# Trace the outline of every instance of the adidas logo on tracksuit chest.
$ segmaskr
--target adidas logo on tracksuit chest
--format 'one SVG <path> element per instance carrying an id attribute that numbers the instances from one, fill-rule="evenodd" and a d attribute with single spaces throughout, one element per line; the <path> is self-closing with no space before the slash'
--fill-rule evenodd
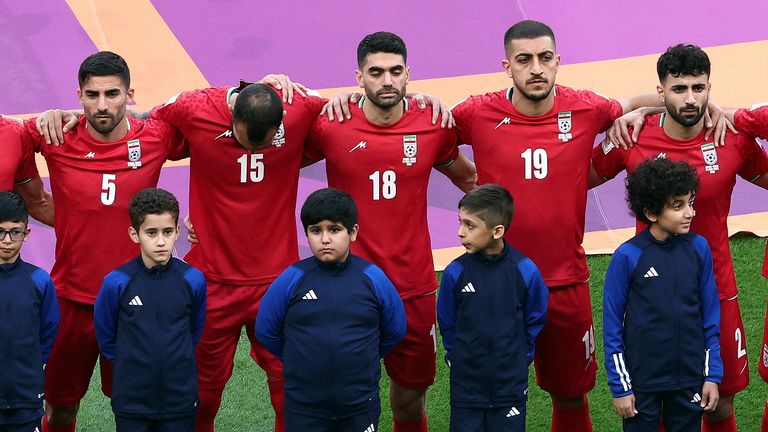
<path id="1" fill-rule="evenodd" d="M 477 291 L 476 290 L 472 282 L 468 282 L 462 289 L 461 292 L 464 293 L 474 293 Z"/>

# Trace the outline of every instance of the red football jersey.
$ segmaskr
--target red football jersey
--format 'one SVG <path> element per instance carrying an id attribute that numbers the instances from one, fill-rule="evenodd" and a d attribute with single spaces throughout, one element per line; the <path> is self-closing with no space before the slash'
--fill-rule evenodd
<path id="1" fill-rule="evenodd" d="M 434 270 L 427 218 L 427 189 L 432 168 L 453 161 L 458 155 L 455 132 L 432 124 L 430 110 L 421 111 L 413 104 L 404 99 L 405 111 L 401 119 L 389 126 L 379 126 L 368 121 L 362 110 L 363 99 L 359 104 L 351 107 L 352 119 L 341 124 L 322 118 L 315 120 L 309 138 L 305 157 L 311 161 L 325 158 L 329 186 L 344 190 L 351 195 L 357 205 L 360 230 L 357 241 L 352 244 L 352 251 L 382 268 L 404 299 L 436 291 L 437 283 Z"/>
<path id="2" fill-rule="evenodd" d="M 162 165 L 166 160 L 186 157 L 186 149 L 180 136 L 171 126 L 156 120 L 144 121 L 126 117 L 129 129 L 125 137 L 118 141 L 105 143 L 94 140 L 87 129 L 87 123 L 82 116 L 78 125 L 68 136 L 66 144 L 58 147 L 47 145 L 35 126 L 35 118 L 25 121 L 26 130 L 31 134 L 36 151 L 41 152 L 46 159 L 50 175 L 51 187 L 55 202 L 55 229 L 56 239 L 55 262 L 51 273 L 59 296 L 77 302 L 93 304 L 105 274 L 139 254 L 139 247 L 127 236 L 130 223 L 128 208 L 131 198 L 142 189 L 156 186 Z"/>
<path id="3" fill-rule="evenodd" d="M 647 117 L 637 143 L 629 151 L 609 145 L 597 146 L 593 152 L 593 167 L 602 178 L 611 178 L 625 169 L 631 172 L 644 160 L 651 158 L 666 157 L 675 160 L 684 160 L 695 168 L 700 178 L 700 186 L 695 198 L 694 208 L 696 212 L 691 224 L 691 231 L 700 234 L 709 242 L 714 262 L 714 271 L 720 299 L 728 299 L 736 296 L 738 292 L 728 240 L 727 218 L 729 213 L 732 193 L 738 175 L 749 181 L 753 181 L 768 171 L 768 155 L 754 139 L 744 134 L 727 134 L 725 147 L 715 148 L 712 139 L 704 140 L 704 129 L 696 138 L 686 141 L 675 140 L 662 131 L 666 113 Z M 638 221 L 637 232 L 645 229 L 646 225 Z"/>
<path id="4" fill-rule="evenodd" d="M 509 190 L 515 202 L 515 213 L 506 237 L 510 244 L 532 259 L 540 270 L 548 286 L 561 286 L 585 281 L 590 277 L 582 244 L 583 238 L 591 151 L 597 135 L 608 128 L 623 111 L 620 103 L 588 91 L 581 91 L 556 85 L 554 106 L 551 111 L 541 117 L 530 117 L 518 112 L 511 102 L 512 89 L 470 97 L 451 110 L 457 122 L 459 141 L 472 146 L 480 184 L 497 183 Z"/>
<path id="5" fill-rule="evenodd" d="M 768 139 L 768 105 L 764 104 L 748 110 L 742 109 L 737 110 L 734 116 L 734 126 L 740 131 L 749 135 L 763 139 Z M 764 260 L 762 270 L 762 275 L 768 279 L 768 245 L 766 245 Z"/>
<path id="6" fill-rule="evenodd" d="M 34 154 L 31 141 L 21 125 L 14 121 L 6 119 L 0 116 L 0 154 L 3 154 L 0 158 L 0 191 L 7 190 L 13 190 L 15 185 L 23 183 L 39 176 L 34 159 Z"/>
<path id="7" fill-rule="evenodd" d="M 231 132 L 232 118 L 227 103 L 232 88 L 222 87 L 185 92 L 173 98 L 165 105 L 152 111 L 152 116 L 164 120 L 177 128 L 189 143 L 190 153 L 190 216 L 199 240 L 185 257 L 186 261 L 203 271 L 207 279 L 228 284 L 254 284 L 269 283 L 287 267 L 298 260 L 295 215 L 299 175 L 305 138 L 312 122 L 318 115 L 325 102 L 323 98 L 295 96 L 293 103 L 284 105 L 286 115 L 270 147 L 251 153 L 235 141 Z"/>

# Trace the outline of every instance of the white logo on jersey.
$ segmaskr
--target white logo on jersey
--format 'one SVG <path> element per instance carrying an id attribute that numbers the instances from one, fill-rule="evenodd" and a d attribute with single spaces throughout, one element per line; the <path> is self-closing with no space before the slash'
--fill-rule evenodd
<path id="1" fill-rule="evenodd" d="M 558 129 L 559 131 L 558 138 L 564 142 L 570 141 L 573 137 L 570 132 L 572 128 L 572 115 L 571 111 L 567 111 L 563 112 L 558 112 Z"/>
<path id="2" fill-rule="evenodd" d="M 318 298 L 313 290 L 309 290 L 302 298 L 304 300 L 317 300 Z"/>
<path id="3" fill-rule="evenodd" d="M 692 398 L 691 403 L 699 403 L 701 400 L 702 399 L 699 393 L 695 393 Z"/>
<path id="4" fill-rule="evenodd" d="M 476 292 L 475 288 L 471 282 L 469 282 L 461 291 L 461 292 L 472 293 Z"/>
<path id="5" fill-rule="evenodd" d="M 713 174 L 719 170 L 719 165 L 717 165 L 718 158 L 716 150 L 714 143 L 709 143 L 701 146 L 701 150 L 706 164 L 705 170 L 711 174 Z"/>
<path id="6" fill-rule="evenodd" d="M 666 153 L 662 152 L 657 155 L 656 159 L 662 159 L 666 158 Z"/>
<path id="7" fill-rule="evenodd" d="M 375 427 L 373 423 L 371 423 L 365 430 L 364 432 L 375 432 Z"/>
<path id="8" fill-rule="evenodd" d="M 499 124 L 498 123 L 494 129 L 495 130 L 499 128 L 499 127 L 505 124 L 510 124 L 511 122 L 511 121 L 510 117 L 505 117 Z"/>
<path id="9" fill-rule="evenodd" d="M 403 137 L 403 142 L 404 154 L 403 163 L 407 165 L 407 166 L 411 166 L 416 163 L 417 143 L 417 135 L 408 135 Z"/>
<path id="10" fill-rule="evenodd" d="M 276 132 L 272 141 L 272 145 L 278 148 L 282 146 L 286 142 L 285 137 L 285 130 L 283 122 L 281 122 L 280 126 Z"/>
<path id="11" fill-rule="evenodd" d="M 131 140 L 127 141 L 128 159 L 127 163 L 130 168 L 136 169 L 142 166 L 141 157 L 141 149 L 140 140 Z"/>
<path id="12" fill-rule="evenodd" d="M 143 303 L 138 295 L 136 296 L 130 300 L 129 305 L 136 306 L 143 306 Z"/>
<path id="13" fill-rule="evenodd" d="M 357 149 L 365 149 L 367 144 L 367 142 L 365 141 L 361 141 L 351 149 L 349 150 L 350 154 L 351 152 Z"/>
<path id="14" fill-rule="evenodd" d="M 655 269 L 656 268 L 652 267 L 645 273 L 644 278 L 658 277 L 659 275 Z"/>
<path id="15" fill-rule="evenodd" d="M 228 138 L 233 136 L 233 134 L 232 130 L 227 130 L 215 138 L 214 139 L 214 140 L 218 140 L 219 138 L 226 137 Z"/>
<path id="16" fill-rule="evenodd" d="M 94 158 L 96 156 L 95 152 L 91 152 L 87 153 L 87 154 L 82 157 L 84 158 Z"/>
<path id="17" fill-rule="evenodd" d="M 506 416 L 507 418 L 519 415 L 520 413 L 518 409 L 516 407 L 512 407 Z"/>

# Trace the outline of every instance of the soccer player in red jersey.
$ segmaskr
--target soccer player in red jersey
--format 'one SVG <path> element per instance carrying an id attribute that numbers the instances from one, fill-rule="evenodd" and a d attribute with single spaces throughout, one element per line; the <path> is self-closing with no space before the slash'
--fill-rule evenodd
<path id="1" fill-rule="evenodd" d="M 727 134 L 725 147 L 716 148 L 712 139 L 706 139 L 703 118 L 708 102 L 710 87 L 710 61 L 705 52 L 696 46 L 681 44 L 670 48 L 658 59 L 657 70 L 660 81 L 657 91 L 666 108 L 665 112 L 646 118 L 637 142 L 632 148 L 625 150 L 607 142 L 593 150 L 593 162 L 592 185 L 602 183 L 624 170 L 631 172 L 645 159 L 663 157 L 686 161 L 697 169 L 702 184 L 695 201 L 696 216 L 690 230 L 705 237 L 713 250 L 714 269 L 721 305 L 721 353 L 724 366 L 724 378 L 720 386 L 720 400 L 714 413 L 705 413 L 702 431 L 736 431 L 733 409 L 734 395 L 748 386 L 749 378 L 744 329 L 737 296 L 738 291 L 729 247 L 727 221 L 733 189 L 737 175 L 763 188 L 768 188 L 768 155 L 754 139 L 744 134 Z"/>
<path id="2" fill-rule="evenodd" d="M 638 96 L 619 102 L 590 92 L 554 85 L 559 63 L 553 31 L 543 23 L 527 20 L 511 26 L 504 36 L 506 57 L 501 64 L 514 84 L 512 88 L 469 98 L 453 108 L 460 142 L 472 145 L 480 184 L 497 183 L 508 189 L 515 198 L 517 211 L 506 237 L 510 244 L 531 258 L 540 269 L 550 290 L 547 321 L 536 342 L 535 365 L 538 385 L 551 395 L 553 402 L 552 431 L 592 431 L 586 393 L 594 387 L 596 369 L 594 337 L 588 282 L 589 273 L 582 244 L 583 240 L 590 156 L 595 137 L 626 111 L 654 103 L 650 96 Z"/>
<path id="3" fill-rule="evenodd" d="M 182 158 L 187 154 L 181 137 L 168 125 L 156 120 L 146 121 L 136 120 L 126 116 L 126 107 L 133 97 L 128 66 L 119 55 L 105 51 L 89 56 L 80 66 L 78 95 L 83 106 L 86 121 L 81 121 L 66 146 L 56 147 L 46 145 L 43 136 L 38 133 L 34 119 L 25 120 L 26 131 L 31 135 L 36 151 L 43 153 L 48 165 L 53 193 L 59 203 L 55 213 L 56 247 L 52 277 L 58 287 L 61 309 L 61 325 L 46 371 L 46 388 L 47 414 L 42 426 L 46 432 L 74 431 L 79 402 L 85 394 L 99 353 L 93 326 L 93 305 L 103 277 L 113 268 L 135 256 L 135 247 L 121 227 L 130 227 L 127 209 L 131 197 L 141 189 L 156 186 L 162 164 L 167 158 Z M 111 394 L 111 363 L 101 360 L 102 390 L 107 396 Z"/>
<path id="4" fill-rule="evenodd" d="M 36 167 L 32 145 L 19 121 L 0 116 L 0 155 L 0 190 L 15 190 L 22 195 L 28 208 L 30 215 L 36 219 L 48 225 L 53 226 L 54 209 L 51 194 L 45 191 Z"/>
<path id="5" fill-rule="evenodd" d="M 407 336 L 385 357 L 385 367 L 392 381 L 390 396 L 396 432 L 427 431 L 427 421 L 424 402 L 426 390 L 434 381 L 436 369 L 435 295 L 437 284 L 433 266 L 427 220 L 427 187 L 431 171 L 434 166 L 465 191 L 473 188 L 475 177 L 474 165 L 457 151 L 455 132 L 433 124 L 431 116 L 404 97 L 409 74 L 406 64 L 407 50 L 401 38 L 389 32 L 378 32 L 365 37 L 358 46 L 358 67 L 355 79 L 366 94 L 357 105 L 350 107 L 352 118 L 343 124 L 317 119 L 312 126 L 305 155 L 309 162 L 326 159 L 329 186 L 344 190 L 350 194 L 358 205 L 360 225 L 370 229 L 353 246 L 353 251 L 381 267 L 397 288 L 405 304 L 407 319 Z"/>

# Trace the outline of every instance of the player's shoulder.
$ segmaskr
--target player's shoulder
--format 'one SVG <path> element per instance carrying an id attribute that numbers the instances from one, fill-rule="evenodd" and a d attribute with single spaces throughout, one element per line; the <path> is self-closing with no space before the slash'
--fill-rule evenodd
<path id="1" fill-rule="evenodd" d="M 561 102 L 565 102 L 576 105 L 579 104 L 584 104 L 590 107 L 596 107 L 600 105 L 611 103 L 619 103 L 611 98 L 594 91 L 586 89 L 575 89 L 567 86 L 555 85 L 553 90 L 556 96 Z"/>
<path id="2" fill-rule="evenodd" d="M 461 110 L 464 109 L 479 108 L 487 104 L 492 104 L 497 103 L 500 101 L 511 100 L 511 95 L 513 91 L 513 88 L 509 88 L 477 95 L 472 95 L 454 105 L 453 109 Z"/>

